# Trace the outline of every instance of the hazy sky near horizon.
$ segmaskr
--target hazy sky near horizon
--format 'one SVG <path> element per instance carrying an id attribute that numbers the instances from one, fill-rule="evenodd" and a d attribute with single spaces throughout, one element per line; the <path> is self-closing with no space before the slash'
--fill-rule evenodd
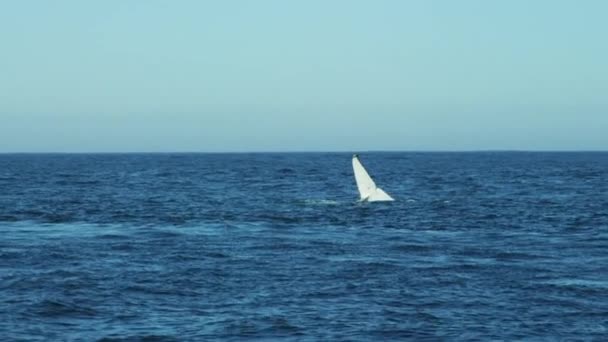
<path id="1" fill-rule="evenodd" d="M 503 149 L 536 150 L 608 150 L 608 0 L 523 0 L 499 1 L 471 0 L 327 0 L 285 1 L 279 0 L 235 1 L 38 0 L 0 1 L 0 152 L 256 151 L 475 150 Z"/>

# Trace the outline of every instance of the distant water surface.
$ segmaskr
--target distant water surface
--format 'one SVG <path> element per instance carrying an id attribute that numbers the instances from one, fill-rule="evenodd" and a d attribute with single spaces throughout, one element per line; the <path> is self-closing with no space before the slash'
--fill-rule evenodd
<path id="1" fill-rule="evenodd" d="M 432 340 L 605 339 L 608 333 L 608 153 L 361 153 L 361 159 L 379 185 L 398 200 L 392 203 L 359 204 L 348 153 L 296 153 L 292 154 L 132 154 L 0 155 L 0 340 L 149 341 L 280 339 L 307 341 L 428 339 Z"/>

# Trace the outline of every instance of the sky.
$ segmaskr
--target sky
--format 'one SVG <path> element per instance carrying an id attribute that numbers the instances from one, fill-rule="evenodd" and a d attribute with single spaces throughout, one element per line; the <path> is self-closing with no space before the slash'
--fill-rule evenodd
<path id="1" fill-rule="evenodd" d="M 254 0 L 205 1 L 201 0 L 88 0 L 0 0 L 0 152 L 200 152 L 409 150 L 422 151 L 501 150 L 608 150 L 608 0 L 520 0 L 498 1 L 476 0 Z"/>

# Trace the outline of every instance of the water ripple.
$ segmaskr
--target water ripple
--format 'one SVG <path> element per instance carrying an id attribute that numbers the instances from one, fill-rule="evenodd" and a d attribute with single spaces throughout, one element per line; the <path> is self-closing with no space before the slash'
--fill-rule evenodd
<path id="1" fill-rule="evenodd" d="M 398 201 L 384 205 L 358 203 L 347 154 L 163 155 L 0 155 L 0 340 L 147 341 L 253 340 L 348 341 L 391 340 L 603 340 L 607 333 L 608 291 L 608 184 L 608 154 L 446 153 L 373 153 L 365 156 L 376 178 Z"/>

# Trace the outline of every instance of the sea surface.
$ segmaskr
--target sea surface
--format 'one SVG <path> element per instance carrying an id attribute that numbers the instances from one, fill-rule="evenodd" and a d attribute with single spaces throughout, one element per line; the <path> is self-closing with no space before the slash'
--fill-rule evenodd
<path id="1" fill-rule="evenodd" d="M 361 160 L 379 185 L 397 200 L 391 203 L 359 203 L 349 153 L 220 154 L 0 154 L 0 341 L 136 341 L 283 340 L 306 341 L 491 340 L 608 340 L 608 153 L 565 153 L 487 152 L 483 153 L 360 153 Z"/>

